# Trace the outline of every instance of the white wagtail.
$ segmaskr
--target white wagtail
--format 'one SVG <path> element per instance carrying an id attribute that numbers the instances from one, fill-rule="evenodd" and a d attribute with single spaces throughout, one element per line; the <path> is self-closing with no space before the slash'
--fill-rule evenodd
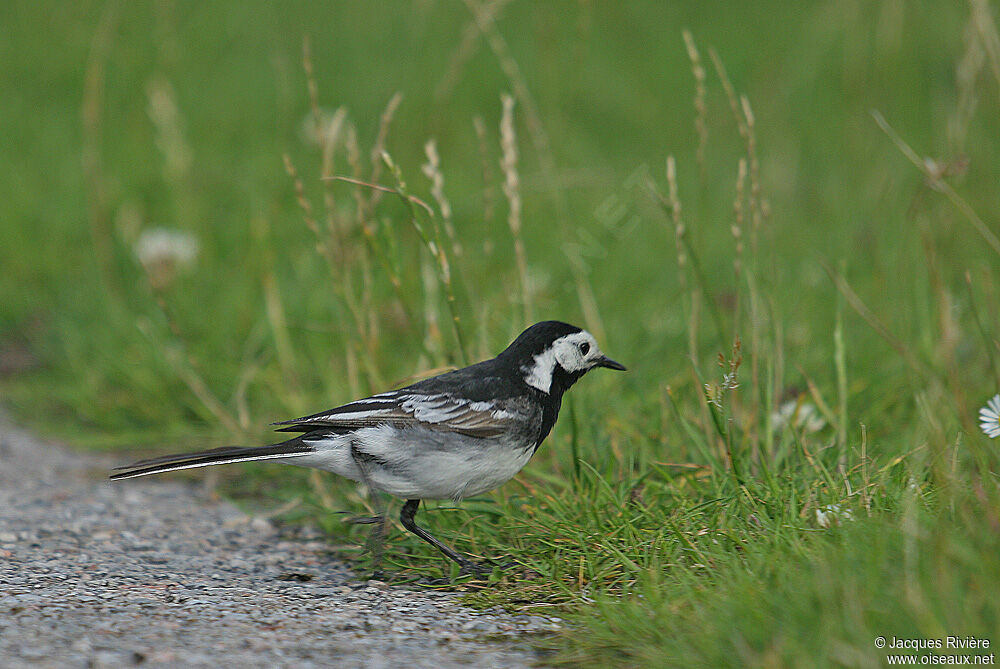
<path id="1" fill-rule="evenodd" d="M 563 322 L 545 321 L 529 327 L 495 358 L 309 416 L 278 422 L 278 431 L 302 433 L 292 439 L 263 447 L 224 447 L 201 452 L 172 455 L 139 461 L 112 475 L 110 479 L 123 479 L 184 469 L 248 461 L 271 460 L 330 471 L 406 501 L 399 516 L 403 526 L 467 570 L 477 571 L 481 568 L 416 525 L 414 519 L 421 499 L 462 499 L 489 491 L 508 481 L 522 469 L 551 430 L 557 418 L 563 394 L 588 371 L 599 366 L 621 371 L 626 368 L 603 354 L 591 333 Z M 378 560 L 384 524 L 382 515 L 356 521 L 379 524 L 369 540 Z"/>

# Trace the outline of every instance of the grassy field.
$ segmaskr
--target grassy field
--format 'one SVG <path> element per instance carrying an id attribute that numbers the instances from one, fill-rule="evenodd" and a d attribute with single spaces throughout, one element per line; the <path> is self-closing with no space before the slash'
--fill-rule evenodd
<path id="1" fill-rule="evenodd" d="M 977 425 L 977 412 L 1000 388 L 1000 250 L 996 184 L 1000 179 L 1000 49 L 995 6 L 945 3 L 624 3 L 422 2 L 405 3 L 76 3 L 57 12 L 37 3 L 5 2 L 0 132 L 0 391 L 3 405 L 28 426 L 86 448 L 116 449 L 122 456 L 271 440 L 267 425 L 497 353 L 530 322 L 554 317 L 588 327 L 628 374 L 591 374 L 571 392 L 558 425 L 524 472 L 495 493 L 460 504 L 429 504 L 425 524 L 460 550 L 521 565 L 482 584 L 459 580 L 471 603 L 547 613 L 573 621 L 565 635 L 543 640 L 552 663 L 624 666 L 882 666 L 891 650 L 876 648 L 876 638 L 929 639 L 973 636 L 1000 643 L 1000 456 Z M 368 503 L 353 484 L 292 467 L 219 469 L 224 490 L 254 508 L 322 524 L 336 544 L 361 546 L 364 532 L 340 521 Z M 399 582 L 452 575 L 434 550 L 396 528 L 385 555 Z M 324 176 L 381 184 L 386 192 Z M 363 571 L 369 558 L 347 547 Z"/>

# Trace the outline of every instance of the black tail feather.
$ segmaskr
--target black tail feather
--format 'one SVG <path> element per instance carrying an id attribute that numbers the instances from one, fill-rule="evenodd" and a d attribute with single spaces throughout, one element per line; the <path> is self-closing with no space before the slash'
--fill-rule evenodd
<path id="1" fill-rule="evenodd" d="M 109 479 L 116 480 L 130 478 L 172 471 L 220 464 L 301 456 L 312 453 L 314 449 L 299 438 L 295 438 L 285 442 L 261 447 L 224 447 L 198 452 L 169 455 L 141 460 L 130 465 L 113 468 L 122 472 L 110 475 Z"/>

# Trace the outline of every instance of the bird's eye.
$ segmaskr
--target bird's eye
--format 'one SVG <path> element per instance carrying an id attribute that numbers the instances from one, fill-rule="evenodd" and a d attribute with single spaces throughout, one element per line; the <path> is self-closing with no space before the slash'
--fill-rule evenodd
<path id="1" fill-rule="evenodd" d="M 580 351 L 584 356 L 588 354 L 590 350 L 590 345 L 588 342 L 584 342 L 579 345 L 579 349 Z"/>

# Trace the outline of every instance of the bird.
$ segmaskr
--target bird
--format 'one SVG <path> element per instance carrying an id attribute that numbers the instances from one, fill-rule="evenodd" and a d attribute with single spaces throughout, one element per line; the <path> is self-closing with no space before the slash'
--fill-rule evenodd
<path id="1" fill-rule="evenodd" d="M 625 366 L 604 355 L 593 335 L 579 327 L 551 319 L 530 326 L 496 357 L 317 413 L 272 424 L 277 432 L 298 433 L 292 438 L 266 446 L 221 448 L 152 458 L 115 468 L 112 481 L 192 468 L 252 461 L 273 461 L 325 470 L 364 484 L 372 492 L 381 492 L 404 500 L 400 515 L 401 525 L 458 564 L 463 572 L 483 573 L 491 570 L 459 553 L 416 524 L 415 516 L 422 500 L 460 500 L 488 492 L 511 480 L 528 462 L 555 425 L 564 393 L 587 372 L 597 367 L 625 371 Z M 354 518 L 354 522 L 375 524 L 367 546 L 374 551 L 377 570 L 385 530 L 384 511 L 377 507 L 378 515 L 368 518 Z"/>

